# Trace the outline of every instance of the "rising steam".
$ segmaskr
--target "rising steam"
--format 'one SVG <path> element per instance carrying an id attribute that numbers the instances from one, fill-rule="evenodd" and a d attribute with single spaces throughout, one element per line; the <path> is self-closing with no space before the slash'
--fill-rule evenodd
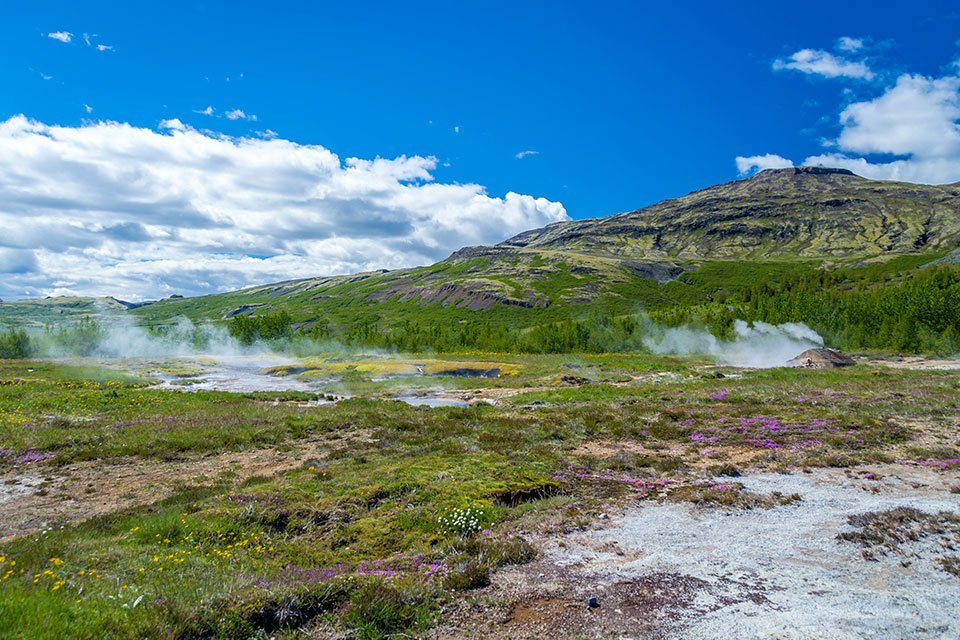
<path id="1" fill-rule="evenodd" d="M 673 328 L 666 328 L 652 323 L 646 327 L 647 333 L 641 340 L 651 352 L 663 355 L 678 355 L 694 354 L 714 356 L 720 363 L 738 366 L 764 368 L 783 366 L 791 359 L 806 349 L 824 346 L 824 341 L 821 336 L 803 323 L 789 323 L 774 325 L 758 321 L 752 324 L 736 319 L 734 326 L 734 338 L 727 340 L 718 338 L 705 329 L 694 328 L 687 325 Z"/>
<path id="2" fill-rule="evenodd" d="M 222 356 L 256 355 L 270 352 L 264 345 L 244 346 L 230 334 L 225 327 L 210 325 L 194 325 L 189 319 L 181 317 L 173 324 L 160 329 L 150 330 L 139 325 L 131 318 L 120 315 L 113 315 L 99 320 L 79 323 L 37 336 L 41 355 L 52 357 L 67 357 L 78 356 L 120 358 L 154 358 L 181 357 L 201 355 Z"/>

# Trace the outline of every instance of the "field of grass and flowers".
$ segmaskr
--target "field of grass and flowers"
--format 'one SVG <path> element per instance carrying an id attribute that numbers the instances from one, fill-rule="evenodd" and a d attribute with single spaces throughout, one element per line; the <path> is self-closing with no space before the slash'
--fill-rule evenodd
<path id="1" fill-rule="evenodd" d="M 739 371 L 641 355 L 513 356 L 471 354 L 471 363 L 493 362 L 515 366 L 507 378 L 457 380 L 468 388 L 516 391 L 491 404 L 430 409 L 368 396 L 319 406 L 303 393 L 188 393 L 150 388 L 150 381 L 115 369 L 37 361 L 0 361 L 0 467 L 8 480 L 31 474 L 53 476 L 64 466 L 91 459 L 107 471 L 114 460 L 173 461 L 221 451 L 270 448 L 294 454 L 296 443 L 314 440 L 324 454 L 298 460 L 294 469 L 266 477 L 198 479 L 168 498 L 10 540 L 0 547 L 0 638 L 301 638 L 301 628 L 328 626 L 365 639 L 419 633 L 433 625 L 446 603 L 486 583 L 499 567 L 532 559 L 531 533 L 547 527 L 578 528 L 614 501 L 666 498 L 758 509 L 791 502 L 792 496 L 745 495 L 737 483 L 716 481 L 717 474 L 734 475 L 746 466 L 785 469 L 882 461 L 948 466 L 960 456 L 954 441 L 932 446 L 921 437 L 922 425 L 950 425 L 960 410 L 960 371 L 902 371 L 866 366 L 830 371 L 793 370 Z M 351 369 L 351 383 L 373 397 L 392 386 Z"/>

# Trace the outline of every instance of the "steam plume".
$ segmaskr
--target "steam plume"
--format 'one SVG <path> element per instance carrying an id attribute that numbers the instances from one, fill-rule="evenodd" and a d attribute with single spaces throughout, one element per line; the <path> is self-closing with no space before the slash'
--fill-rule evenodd
<path id="1" fill-rule="evenodd" d="M 713 356 L 721 363 L 737 366 L 764 368 L 784 366 L 787 361 L 806 349 L 824 346 L 824 341 L 822 337 L 803 323 L 789 323 L 774 325 L 763 322 L 748 323 L 742 320 L 736 320 L 734 326 L 734 338 L 730 340 L 719 339 L 706 330 L 685 326 L 670 328 L 654 325 L 647 326 L 647 334 L 642 340 L 644 345 L 654 353 L 667 355 L 699 354 Z"/>

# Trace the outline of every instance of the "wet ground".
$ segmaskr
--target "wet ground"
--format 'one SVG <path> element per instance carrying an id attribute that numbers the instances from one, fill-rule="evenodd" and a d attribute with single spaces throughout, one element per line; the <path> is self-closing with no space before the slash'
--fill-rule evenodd
<path id="1" fill-rule="evenodd" d="M 223 391 L 243 393 L 262 391 L 317 391 L 322 385 L 324 381 L 317 381 L 311 385 L 291 376 L 283 377 L 269 375 L 265 370 L 271 367 L 290 364 L 296 361 L 275 356 L 214 356 L 202 358 L 181 358 L 177 364 L 191 369 L 187 374 L 169 374 L 170 368 L 154 368 L 137 363 L 132 364 L 136 370 L 141 370 L 146 375 L 159 380 L 158 387 L 191 391 Z"/>
<path id="2" fill-rule="evenodd" d="M 159 381 L 156 388 L 190 391 L 223 391 L 241 393 L 291 391 L 324 394 L 330 386 L 338 381 L 337 376 L 302 378 L 297 375 L 303 371 L 296 360 L 273 355 L 236 355 L 224 356 L 183 357 L 159 362 L 139 361 L 114 362 L 110 365 L 125 367 Z M 437 407 L 450 406 L 469 406 L 474 400 L 468 393 L 441 388 L 392 392 L 379 397 L 397 400 L 415 406 Z M 448 373 L 451 378 L 495 378 L 499 376 L 499 369 L 481 369 L 457 368 Z M 427 375 L 420 366 L 415 372 L 373 377 L 372 382 L 396 381 L 408 378 L 422 378 Z M 349 394 L 338 393 L 338 397 L 349 397 Z"/>

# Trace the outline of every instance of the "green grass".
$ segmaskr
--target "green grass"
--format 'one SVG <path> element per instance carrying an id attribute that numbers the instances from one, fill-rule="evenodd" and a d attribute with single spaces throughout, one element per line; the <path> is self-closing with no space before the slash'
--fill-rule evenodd
<path id="1" fill-rule="evenodd" d="M 398 633 L 417 635 L 435 622 L 446 601 L 485 583 L 500 565 L 530 560 L 533 551 L 517 532 L 538 528 L 548 512 L 564 514 L 565 526 L 577 526 L 609 501 L 647 495 L 635 477 L 657 480 L 677 499 L 752 506 L 777 504 L 761 497 L 684 489 L 690 479 L 703 478 L 703 453 L 710 464 L 722 467 L 727 450 L 754 451 L 756 465 L 775 469 L 888 460 L 912 441 L 906 420 L 943 423 L 956 415 L 960 373 L 899 371 L 868 367 L 829 371 L 789 370 L 744 371 L 741 378 L 718 378 L 693 362 L 616 354 L 605 356 L 485 356 L 520 366 L 510 379 L 464 380 L 480 387 L 551 388 L 514 395 L 499 406 L 429 409 L 371 399 L 355 399 L 327 407 L 263 401 L 281 394 L 186 393 L 145 389 L 142 380 L 114 371 L 39 362 L 0 362 L 0 440 L 7 472 L 56 474 L 61 464 L 91 458 L 107 466 L 115 455 L 162 460 L 217 451 L 269 446 L 283 449 L 312 438 L 325 453 L 283 474 L 238 482 L 226 475 L 215 481 L 201 480 L 160 503 L 139 506 L 8 542 L 0 550 L 0 638 L 248 637 L 286 633 L 312 621 L 335 625 L 360 637 L 379 638 Z M 477 527 L 451 527 L 451 515 L 466 507 L 479 511 Z M 768 448 L 757 440 L 759 419 L 775 420 L 787 428 L 763 435 L 778 447 Z M 559 376 L 571 372 L 596 380 L 583 386 L 562 385 Z M 21 462 L 18 458 L 27 450 L 54 455 L 48 460 Z M 620 450 L 610 457 L 591 454 L 590 443 Z M 719 437 L 717 443 L 705 446 L 692 439 L 697 433 Z M 718 429 L 744 420 L 748 431 Z"/>

